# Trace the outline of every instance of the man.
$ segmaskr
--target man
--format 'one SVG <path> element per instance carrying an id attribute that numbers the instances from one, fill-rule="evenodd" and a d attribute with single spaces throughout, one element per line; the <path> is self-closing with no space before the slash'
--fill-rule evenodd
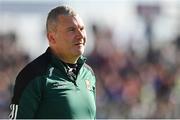
<path id="1" fill-rule="evenodd" d="M 93 72 L 89 66 L 85 62 L 85 58 L 81 55 L 83 54 L 86 41 L 86 34 L 85 30 L 84 25 L 80 17 L 70 7 L 66 6 L 60 6 L 51 10 L 47 18 L 47 36 L 49 43 L 49 47 L 46 52 L 30 63 L 20 72 L 16 79 L 14 91 L 14 95 L 10 106 L 11 110 L 10 117 L 12 119 L 18 118 L 22 119 L 26 118 L 30 119 L 34 118 L 55 119 L 53 118 L 74 119 L 95 119 L 96 110 L 95 101 L 95 77 Z"/>

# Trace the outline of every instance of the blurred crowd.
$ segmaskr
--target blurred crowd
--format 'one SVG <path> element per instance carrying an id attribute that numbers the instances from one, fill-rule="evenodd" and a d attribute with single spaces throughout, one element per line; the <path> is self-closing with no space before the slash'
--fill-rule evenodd
<path id="1" fill-rule="evenodd" d="M 114 46 L 113 41 L 113 30 L 110 28 L 101 28 L 97 25 L 95 23 L 92 27 L 92 31 L 94 38 L 94 48 L 92 52 L 88 55 L 88 62 L 95 72 L 97 79 L 96 95 L 97 113 L 97 118 L 106 119 L 111 118 L 180 118 L 180 95 L 178 92 L 180 89 L 180 61 L 179 57 L 180 53 L 180 37 L 178 37 L 162 47 L 157 49 L 149 48 L 146 53 L 140 55 L 136 52 L 130 44 L 126 51 L 120 49 Z M 9 110 L 9 104 L 13 93 L 13 89 L 15 78 L 20 70 L 30 61 L 30 57 L 28 53 L 25 53 L 17 43 L 18 38 L 15 32 L 11 32 L 2 34 L 0 34 L 0 103 L 0 118 L 7 118 Z"/>
<path id="2" fill-rule="evenodd" d="M 8 33 L 0 33 L 0 119 L 4 118 L 8 118 L 9 108 L 10 101 L 13 93 L 13 88 L 15 80 L 16 75 L 29 60 L 29 58 L 28 54 L 23 52 L 20 48 L 17 43 L 17 36 L 15 32 L 10 32 Z"/>
<path id="3" fill-rule="evenodd" d="M 123 118 L 163 118 L 180 118 L 180 95 L 178 92 L 180 89 L 180 61 L 179 57 L 180 51 L 180 39 L 177 35 L 177 38 L 157 49 L 153 49 L 153 46 L 148 47 L 146 53 L 139 55 L 135 49 L 130 44 L 126 51 L 122 50 L 116 47 L 113 43 L 113 30 L 110 28 L 101 28 L 97 25 L 93 25 L 92 28 L 94 34 L 95 42 L 95 47 L 92 53 L 88 57 L 88 62 L 93 68 L 95 72 L 97 79 L 97 118 L 111 118 L 109 119 L 116 118 L 114 119 Z"/>

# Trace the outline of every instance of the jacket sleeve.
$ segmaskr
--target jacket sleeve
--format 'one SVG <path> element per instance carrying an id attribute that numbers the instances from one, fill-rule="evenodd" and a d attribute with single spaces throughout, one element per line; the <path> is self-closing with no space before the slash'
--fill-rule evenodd
<path id="1" fill-rule="evenodd" d="M 34 79 L 29 82 L 24 89 L 19 90 L 19 84 L 23 84 L 19 82 L 16 82 L 14 90 L 14 94 L 11 105 L 10 104 L 11 111 L 10 115 L 10 119 L 22 119 L 26 118 L 30 119 L 35 118 L 35 116 L 37 112 L 38 108 L 42 98 L 42 87 L 41 80 L 39 79 Z M 16 92 L 20 92 L 22 94 L 18 95 L 20 94 Z"/>
<path id="2" fill-rule="evenodd" d="M 96 105 L 96 77 L 95 77 L 95 74 L 92 75 L 92 88 L 93 88 L 93 93 L 94 93 L 94 101 L 95 101 L 95 105 Z M 95 113 L 94 119 L 96 119 L 96 112 Z M 95 108 L 97 108 L 95 107 Z M 95 110 L 95 111 L 97 111 Z"/>

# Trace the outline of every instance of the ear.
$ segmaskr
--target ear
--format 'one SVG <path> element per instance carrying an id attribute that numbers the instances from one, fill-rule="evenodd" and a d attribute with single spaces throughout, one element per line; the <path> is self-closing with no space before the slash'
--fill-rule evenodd
<path id="1" fill-rule="evenodd" d="M 49 32 L 48 31 L 47 36 L 48 39 L 50 45 L 51 43 L 51 45 L 56 43 L 55 37 L 55 33 L 53 32 Z"/>

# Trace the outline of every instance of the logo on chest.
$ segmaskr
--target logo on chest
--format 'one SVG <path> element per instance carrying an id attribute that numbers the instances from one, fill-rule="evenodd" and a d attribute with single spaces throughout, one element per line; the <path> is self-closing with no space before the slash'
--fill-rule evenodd
<path id="1" fill-rule="evenodd" d="M 91 84 L 89 80 L 85 80 L 86 88 L 89 90 L 91 90 Z"/>

